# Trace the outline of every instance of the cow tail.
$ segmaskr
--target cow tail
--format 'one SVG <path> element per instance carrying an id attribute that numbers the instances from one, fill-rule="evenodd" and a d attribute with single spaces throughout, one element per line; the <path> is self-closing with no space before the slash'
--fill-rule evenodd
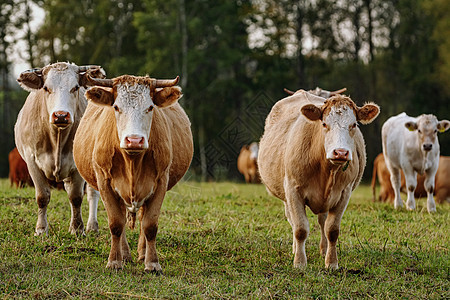
<path id="1" fill-rule="evenodd" d="M 136 213 L 133 213 L 127 210 L 127 223 L 128 227 L 132 230 L 134 230 L 135 226 L 136 218 Z"/>
<path id="2" fill-rule="evenodd" d="M 376 181 L 377 169 L 377 165 L 374 163 L 372 179 L 371 183 L 373 199 L 372 198 L 373 202 L 376 202 Z"/>

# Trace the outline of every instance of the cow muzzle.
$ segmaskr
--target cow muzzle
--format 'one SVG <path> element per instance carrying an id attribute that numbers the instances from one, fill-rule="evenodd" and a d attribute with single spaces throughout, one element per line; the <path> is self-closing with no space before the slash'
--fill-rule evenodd
<path id="1" fill-rule="evenodd" d="M 55 111 L 57 112 L 53 112 L 52 117 L 51 115 L 52 124 L 58 127 L 59 127 L 63 128 L 68 126 L 71 122 L 70 117 L 70 113 L 65 111 Z"/>
<path id="2" fill-rule="evenodd" d="M 431 151 L 432 150 L 432 146 L 434 145 L 430 144 L 423 144 L 423 150 L 426 151 Z"/>
<path id="3" fill-rule="evenodd" d="M 145 150 L 144 145 L 144 137 L 139 135 L 129 135 L 125 137 L 125 146 L 127 147 L 123 148 L 128 152 L 139 152 L 143 150 Z"/>
<path id="4" fill-rule="evenodd" d="M 332 151 L 332 155 L 331 162 L 334 164 L 343 164 L 349 161 L 350 155 L 350 151 L 346 149 L 342 148 L 337 148 Z"/>

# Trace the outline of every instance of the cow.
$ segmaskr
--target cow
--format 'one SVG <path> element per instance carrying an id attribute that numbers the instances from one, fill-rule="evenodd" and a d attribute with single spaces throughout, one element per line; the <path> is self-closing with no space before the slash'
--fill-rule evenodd
<path id="1" fill-rule="evenodd" d="M 325 267 L 331 269 L 338 269 L 336 245 L 339 234 L 341 219 L 349 201 L 351 193 L 360 182 L 366 163 L 365 143 L 357 122 L 367 124 L 373 121 L 379 114 L 379 107 L 373 103 L 368 103 L 359 108 L 349 97 L 339 94 L 327 99 L 319 97 L 305 91 L 298 91 L 293 95 L 276 102 L 266 120 L 264 133 L 261 139 L 258 162 L 261 178 L 269 193 L 285 202 L 285 214 L 292 228 L 293 238 L 294 267 L 304 269 L 307 264 L 305 249 L 305 242 L 309 232 L 309 225 L 305 209 L 307 205 L 317 216 L 321 230 L 320 251 L 325 257 Z"/>
<path id="2" fill-rule="evenodd" d="M 17 80 L 21 87 L 30 92 L 23 106 L 18 115 L 15 127 L 15 142 L 19 152 L 27 164 L 32 180 L 35 186 L 35 195 L 38 206 L 38 217 L 35 232 L 35 236 L 48 234 L 47 209 L 51 195 L 51 182 L 56 183 L 63 182 L 68 195 L 71 206 L 71 220 L 69 230 L 72 234 L 84 234 L 84 226 L 81 213 L 81 207 L 85 182 L 78 172 L 73 159 L 73 139 L 83 113 L 87 105 L 87 101 L 84 96 L 85 89 L 90 84 L 87 80 L 88 73 L 94 77 L 105 77 L 103 69 L 98 66 L 79 66 L 70 63 L 60 62 L 37 69 L 28 70 L 21 73 Z M 90 211 L 86 231 L 98 231 L 97 212 L 98 192 L 88 188 L 88 198 Z"/>
<path id="3" fill-rule="evenodd" d="M 245 145 L 241 148 L 240 153 L 238 157 L 237 163 L 237 167 L 240 173 L 244 175 L 246 183 L 260 183 L 258 172 L 257 160 L 259 147 L 257 142 L 254 142 L 249 145 Z"/>
<path id="4" fill-rule="evenodd" d="M 386 165 L 390 173 L 390 180 L 395 193 L 394 206 L 397 209 L 404 206 L 400 196 L 401 179 L 400 170 L 404 172 L 406 181 L 407 195 L 406 208 L 409 210 L 415 210 L 415 205 L 414 192 L 417 185 L 417 173 L 425 175 L 424 187 L 427 193 L 427 211 L 431 213 L 436 211 L 436 205 L 433 197 L 435 176 L 438 168 L 440 149 L 437 136 L 438 132 L 446 132 L 450 126 L 450 121 L 446 120 L 439 121 L 434 115 L 428 114 L 424 114 L 417 117 L 410 117 L 404 112 L 396 116 L 391 117 L 382 125 L 382 146 L 385 159 Z"/>
<path id="5" fill-rule="evenodd" d="M 376 201 L 376 179 L 378 178 L 380 185 L 380 193 L 378 200 L 385 202 L 389 202 L 393 203 L 395 196 L 394 191 L 391 184 L 389 171 L 386 166 L 383 153 L 381 153 L 375 158 L 374 162 L 373 173 L 371 185 L 373 194 L 373 201 Z M 441 204 L 450 201 L 450 157 L 444 156 L 440 156 L 438 169 L 435 178 L 435 185 L 434 194 L 436 197 L 436 202 Z M 414 194 L 415 198 L 420 198 L 428 196 L 424 187 L 425 176 L 417 173 L 417 185 Z M 401 192 L 407 193 L 405 177 L 403 171 L 401 171 Z"/>
<path id="6" fill-rule="evenodd" d="M 439 204 L 446 203 L 450 203 L 450 157 L 446 156 L 440 156 L 439 162 L 439 166 L 436 174 L 435 183 L 435 190 L 436 202 L 441 203 Z"/>
<path id="7" fill-rule="evenodd" d="M 11 188 L 14 184 L 17 188 L 21 188 L 26 186 L 24 185 L 33 186 L 33 185 L 26 163 L 20 155 L 16 147 L 8 154 L 9 166 L 9 177 Z"/>
<path id="8" fill-rule="evenodd" d="M 166 192 L 180 180 L 187 170 L 193 157 L 193 142 L 189 119 L 177 101 L 182 95 L 180 87 L 176 86 L 179 77 L 173 80 L 159 80 L 148 77 L 139 77 L 128 75 L 124 75 L 111 79 L 91 79 L 96 86 L 89 89 L 86 93 L 89 103 L 76 134 L 74 144 L 74 159 L 80 173 L 90 185 L 99 191 L 107 212 L 111 238 L 111 248 L 106 268 L 122 269 L 124 262 L 132 260 L 124 228 L 128 216 L 134 225 L 135 214 L 139 209 L 140 231 L 138 246 L 139 259 L 144 261 L 145 271 L 162 274 L 156 250 L 156 237 L 161 206 Z"/>

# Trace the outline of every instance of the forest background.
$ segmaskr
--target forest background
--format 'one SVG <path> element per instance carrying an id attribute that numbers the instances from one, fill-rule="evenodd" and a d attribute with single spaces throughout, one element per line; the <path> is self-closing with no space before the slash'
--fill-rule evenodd
<path id="1" fill-rule="evenodd" d="M 7 153 L 14 147 L 13 129 L 17 115 L 27 96 L 15 81 L 13 70 L 18 62 L 30 67 L 41 67 L 52 62 L 67 61 L 80 65 L 94 64 L 103 66 L 109 78 L 125 74 L 170 78 L 180 75 L 184 96 L 180 102 L 191 119 L 195 146 L 194 158 L 189 175 L 192 179 L 210 180 L 241 179 L 237 171 L 236 162 L 241 146 L 259 140 L 263 132 L 264 120 L 275 102 L 287 96 L 283 90 L 312 89 L 318 86 L 329 91 L 347 87 L 347 93 L 360 106 L 372 100 L 381 106 L 381 114 L 374 123 L 361 127 L 366 141 L 368 158 L 365 179 L 370 177 L 374 157 L 381 152 L 381 127 L 386 119 L 403 111 L 412 116 L 428 113 L 434 114 L 440 119 L 450 119 L 450 3 L 446 0 L 214 0 L 86 0 L 0 0 L 0 148 L 0 178 L 8 175 Z M 441 155 L 450 155 L 450 133 L 440 135 Z M 38 7 L 44 11 L 44 20 L 37 27 L 33 11 Z"/>

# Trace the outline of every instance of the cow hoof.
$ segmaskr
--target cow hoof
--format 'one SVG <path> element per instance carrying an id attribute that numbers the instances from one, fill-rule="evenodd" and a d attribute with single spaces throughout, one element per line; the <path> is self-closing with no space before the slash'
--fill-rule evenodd
<path id="1" fill-rule="evenodd" d="M 299 263 L 294 263 L 294 268 L 297 269 L 301 270 L 301 271 L 306 269 L 307 264 Z"/>
<path id="2" fill-rule="evenodd" d="M 86 229 L 86 232 L 91 232 L 98 233 L 99 231 L 99 227 L 98 222 L 88 222 Z"/>
<path id="3" fill-rule="evenodd" d="M 112 269 L 114 270 L 118 270 L 123 269 L 123 265 L 122 261 L 118 261 L 117 260 L 113 261 L 108 261 L 107 266 L 106 264 L 106 268 Z"/>
<path id="4" fill-rule="evenodd" d="M 145 269 L 145 272 L 156 276 L 162 276 L 164 275 L 162 271 L 163 270 L 151 270 Z"/>
<path id="5" fill-rule="evenodd" d="M 151 263 L 145 264 L 145 268 L 144 270 L 145 272 L 149 272 L 153 274 L 161 275 L 162 273 L 162 268 L 158 262 L 153 262 Z"/>
<path id="6" fill-rule="evenodd" d="M 426 209 L 429 211 L 427 212 L 431 213 L 435 213 L 436 211 L 436 207 L 431 207 Z"/>
<path id="7" fill-rule="evenodd" d="M 48 235 L 48 227 L 44 228 L 36 228 L 34 235 L 35 236 Z"/>
<path id="8" fill-rule="evenodd" d="M 123 255 L 123 262 L 130 262 L 131 264 L 132 260 L 132 256 L 130 255 Z"/>
<path id="9" fill-rule="evenodd" d="M 334 271 L 338 269 L 339 267 L 337 262 L 335 263 L 331 263 L 325 266 L 328 270 Z"/>

